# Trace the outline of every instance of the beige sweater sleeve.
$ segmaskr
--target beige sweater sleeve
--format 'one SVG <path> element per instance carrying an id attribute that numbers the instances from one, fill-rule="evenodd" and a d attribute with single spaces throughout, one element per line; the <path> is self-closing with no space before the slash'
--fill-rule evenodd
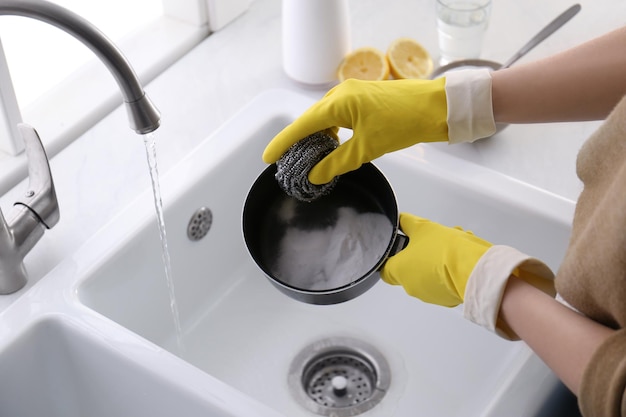
<path id="1" fill-rule="evenodd" d="M 603 125 L 585 144 L 579 153 L 577 163 L 577 172 L 584 185 L 577 203 L 569 246 L 555 280 L 557 290 L 564 300 L 588 317 L 618 331 L 597 350 L 584 373 L 578 400 L 584 417 L 626 417 L 626 97 L 618 105 Z"/>
<path id="2" fill-rule="evenodd" d="M 585 370 L 579 394 L 579 404 L 584 417 L 626 416 L 626 362 L 626 329 L 622 329 L 608 339 L 594 354 L 590 363 Z"/>

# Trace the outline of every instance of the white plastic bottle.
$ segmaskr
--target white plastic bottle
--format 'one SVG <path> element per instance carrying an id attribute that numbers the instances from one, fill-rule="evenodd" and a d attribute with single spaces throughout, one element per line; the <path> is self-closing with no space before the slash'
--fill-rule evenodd
<path id="1" fill-rule="evenodd" d="M 348 4 L 348 0 L 283 0 L 282 7 L 282 28 L 283 62 L 284 70 L 289 77 L 298 82 L 310 85 L 329 85 L 337 80 L 337 69 L 342 60 L 351 48 L 351 35 Z"/>

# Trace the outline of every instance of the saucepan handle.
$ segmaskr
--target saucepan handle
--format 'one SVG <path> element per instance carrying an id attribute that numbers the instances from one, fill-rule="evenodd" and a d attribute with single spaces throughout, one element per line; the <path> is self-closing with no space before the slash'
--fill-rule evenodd
<path id="1" fill-rule="evenodd" d="M 388 257 L 395 255 L 402 250 L 408 245 L 409 241 L 409 237 L 399 230 L 398 231 L 390 251 Z"/>

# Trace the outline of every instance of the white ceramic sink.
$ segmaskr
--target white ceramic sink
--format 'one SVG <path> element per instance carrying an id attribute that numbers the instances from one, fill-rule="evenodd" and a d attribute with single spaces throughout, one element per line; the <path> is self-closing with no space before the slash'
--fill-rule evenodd
<path id="1" fill-rule="evenodd" d="M 287 380 L 291 360 L 308 345 L 330 336 L 351 336 L 372 345 L 386 357 L 391 369 L 391 386 L 381 402 L 367 416 L 413 415 L 444 416 L 534 416 L 558 385 L 555 377 L 520 343 L 505 342 L 461 318 L 460 310 L 427 305 L 406 295 L 401 289 L 380 283 L 364 295 L 352 301 L 334 306 L 310 306 L 291 300 L 274 289 L 249 258 L 241 234 L 241 215 L 244 200 L 251 184 L 264 167 L 259 155 L 271 137 L 312 103 L 307 99 L 285 92 L 272 92 L 260 97 L 162 179 L 163 196 L 176 299 L 182 326 L 182 340 L 176 338 L 154 217 L 147 194 L 74 258 L 79 267 L 75 274 L 80 303 L 267 406 L 289 416 L 310 416 L 290 395 Z M 379 159 L 375 164 L 386 174 L 397 194 L 400 209 L 450 225 L 461 225 L 494 242 L 512 245 L 557 267 L 566 247 L 573 207 L 569 202 L 499 174 L 445 154 L 426 144 Z M 185 231 L 192 215 L 200 206 L 210 208 L 214 220 L 208 235 L 198 242 L 189 241 Z"/>
<path id="2" fill-rule="evenodd" d="M 224 415 L 206 399 L 178 386 L 175 380 L 171 380 L 144 366 L 119 351 L 119 346 L 105 343 L 79 323 L 69 317 L 56 316 L 45 318 L 34 323 L 0 352 L 0 413 L 4 416 L 76 417 L 85 416 L 98 417 L 121 416 L 176 416 L 184 406 L 186 416 Z"/>
<path id="3" fill-rule="evenodd" d="M 174 324 L 150 190 L 141 196 L 77 252 L 64 261 L 3 313 L 0 323 L 0 408 L 9 403 L 14 416 L 80 415 L 78 410 L 89 409 L 89 415 L 170 415 L 173 408 L 188 416 L 314 416 L 293 398 L 288 377 L 292 361 L 305 348 L 327 337 L 350 337 L 374 347 L 387 361 L 392 381 L 381 401 L 363 416 L 530 416 L 557 415 L 562 403 L 562 384 L 521 342 L 506 342 L 463 319 L 460 310 L 428 305 L 406 295 L 403 290 L 380 282 L 359 298 L 334 306 L 314 306 L 297 302 L 276 291 L 251 260 L 242 241 L 241 220 L 243 202 L 254 179 L 265 168 L 259 157 L 269 139 L 310 105 L 310 99 L 285 91 L 270 91 L 257 98 L 161 179 L 174 286 L 182 333 L 179 339 Z M 400 209 L 450 225 L 460 225 L 495 243 L 509 244 L 540 258 L 556 269 L 567 245 L 573 203 L 425 145 L 419 145 L 375 161 L 396 190 Z M 196 242 L 187 237 L 188 221 L 200 206 L 210 209 L 214 219 L 208 235 Z M 40 400 L 34 401 L 19 396 L 11 382 L 14 378 Z M 114 402 L 129 397 L 127 409 Z"/>

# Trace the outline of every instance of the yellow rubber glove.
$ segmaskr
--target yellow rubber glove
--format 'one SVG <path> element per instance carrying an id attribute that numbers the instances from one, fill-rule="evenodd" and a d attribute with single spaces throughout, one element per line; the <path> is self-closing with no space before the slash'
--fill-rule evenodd
<path id="1" fill-rule="evenodd" d="M 426 302 L 451 307 L 463 304 L 463 316 L 474 323 L 508 340 L 519 340 L 518 336 L 499 318 L 500 304 L 510 277 L 516 276 L 551 296 L 555 296 L 554 275 L 550 268 L 541 261 L 506 245 L 494 245 L 458 227 L 449 227 L 403 212 L 400 216 L 400 228 L 409 238 L 409 243 L 403 250 L 388 259 L 381 270 L 381 278 L 390 284 L 403 286 L 407 293 Z"/>
<path id="2" fill-rule="evenodd" d="M 316 165 L 309 174 L 309 180 L 314 184 L 326 184 L 336 176 L 353 170 L 383 154 L 404 148 L 420 142 L 444 141 L 448 138 L 446 94 L 444 88 L 446 79 L 425 80 L 365 81 L 349 79 L 332 89 L 319 101 L 277 135 L 266 148 L 263 154 L 263 160 L 268 164 L 276 162 L 289 147 L 301 139 L 316 132 L 324 130 L 335 137 L 339 127 L 353 129 L 353 137 L 343 144 Z"/>
<path id="3" fill-rule="evenodd" d="M 421 142 L 448 141 L 452 143 L 466 142 L 491 135 L 496 131 L 491 98 L 491 76 L 487 69 L 452 71 L 444 78 L 433 80 L 362 81 L 351 79 L 345 81 L 334 88 L 271 141 L 263 153 L 263 160 L 269 164 L 276 162 L 292 144 L 318 131 L 325 131 L 337 138 L 338 128 L 348 128 L 353 130 L 352 138 L 342 144 L 316 165 L 309 174 L 309 180 L 316 185 L 329 183 L 334 177 L 353 170 L 383 155 Z"/>
<path id="4" fill-rule="evenodd" d="M 458 227 L 451 228 L 413 215 L 402 213 L 400 217 L 400 229 L 410 238 L 407 247 L 387 260 L 381 272 L 382 279 L 389 284 L 402 285 L 408 294 L 429 303 L 450 307 L 463 303 L 467 283 L 471 273 L 478 261 L 492 245 L 492 244 Z"/>

